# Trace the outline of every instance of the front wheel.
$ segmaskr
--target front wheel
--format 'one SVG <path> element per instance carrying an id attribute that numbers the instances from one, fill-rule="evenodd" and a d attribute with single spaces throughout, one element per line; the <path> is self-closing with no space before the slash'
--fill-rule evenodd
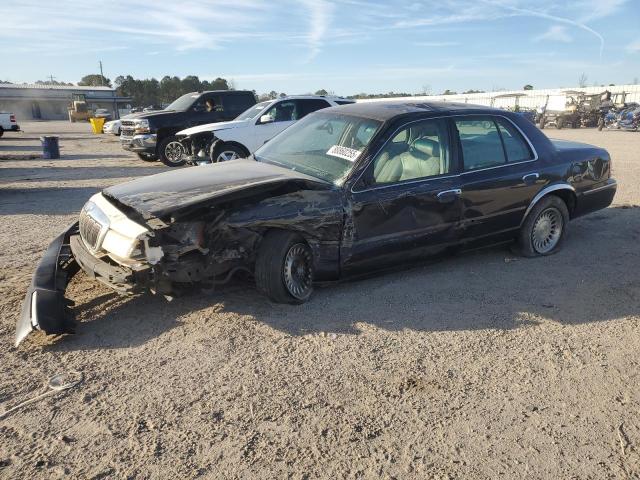
<path id="1" fill-rule="evenodd" d="M 520 230 L 518 241 L 521 253 L 527 257 L 544 256 L 553 254 L 560 250 L 566 234 L 566 229 L 570 218 L 567 206 L 562 199 L 554 195 L 548 195 L 539 201 L 530 212 Z"/>
<path id="2" fill-rule="evenodd" d="M 295 233 L 279 230 L 274 230 L 267 233 L 261 243 L 256 260 L 255 273 L 256 284 L 259 291 L 266 295 L 273 301 L 278 303 L 301 304 L 307 301 L 313 292 L 313 255 L 311 249 L 301 236 Z"/>
<path id="3" fill-rule="evenodd" d="M 157 161 L 158 157 L 154 154 L 144 153 L 137 153 L 137 156 L 142 160 L 148 162 L 153 162 Z"/>
<path id="4" fill-rule="evenodd" d="M 175 136 L 169 136 L 161 141 L 158 150 L 160 160 L 166 165 L 170 167 L 176 167 L 184 165 L 186 163 L 184 146 L 179 142 Z"/>
<path id="5" fill-rule="evenodd" d="M 564 119 L 560 118 L 559 117 L 556 121 L 556 128 L 558 129 L 562 129 L 564 125 Z"/>
<path id="6" fill-rule="evenodd" d="M 216 163 L 234 160 L 244 158 L 248 156 L 246 151 L 238 146 L 222 144 L 211 150 L 210 155 L 210 159 L 211 163 Z"/>

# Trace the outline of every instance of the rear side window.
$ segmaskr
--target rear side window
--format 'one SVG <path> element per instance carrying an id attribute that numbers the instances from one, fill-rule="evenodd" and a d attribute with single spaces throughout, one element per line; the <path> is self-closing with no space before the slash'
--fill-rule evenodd
<path id="1" fill-rule="evenodd" d="M 223 95 L 222 99 L 225 113 L 226 113 L 234 117 L 242 113 L 256 103 L 255 98 L 250 94 L 234 94 L 230 95 Z"/>
<path id="2" fill-rule="evenodd" d="M 514 127 L 512 123 L 505 119 L 499 118 L 495 118 L 503 141 L 508 163 L 509 162 L 517 162 L 535 159 L 533 153 L 530 147 L 518 130 Z"/>
<path id="3" fill-rule="evenodd" d="M 466 117 L 454 119 L 459 135 L 460 143 L 462 150 L 464 170 L 468 171 L 504 165 L 507 161 L 505 155 L 498 127 L 491 117 Z"/>
<path id="4" fill-rule="evenodd" d="M 298 119 L 300 119 L 309 114 L 318 110 L 329 107 L 330 105 L 327 101 L 319 99 L 302 99 L 298 101 L 297 99 L 299 116 Z"/>

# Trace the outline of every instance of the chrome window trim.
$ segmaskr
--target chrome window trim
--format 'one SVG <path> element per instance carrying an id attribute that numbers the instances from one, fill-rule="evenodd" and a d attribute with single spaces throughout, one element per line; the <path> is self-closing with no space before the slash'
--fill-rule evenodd
<path id="1" fill-rule="evenodd" d="M 517 124 L 504 115 L 492 113 L 479 113 L 475 114 L 450 114 L 434 117 L 423 118 L 406 123 L 397 128 L 378 150 L 371 157 L 356 180 L 352 184 L 350 191 L 353 194 L 366 192 L 379 189 L 394 187 L 401 185 L 409 185 L 421 182 L 427 182 L 435 180 L 460 177 L 467 174 L 521 164 L 537 162 L 539 158 L 537 151 L 528 137 Z M 510 163 L 508 162 L 502 165 L 467 171 L 463 171 L 453 175 L 445 175 L 429 177 L 418 179 L 375 186 L 360 190 L 354 190 L 355 187 L 375 159 L 393 138 L 402 130 L 412 124 L 425 121 L 458 117 L 476 117 L 481 116 L 498 117 L 503 118 L 511 123 L 528 143 L 534 156 L 533 159 Z"/>

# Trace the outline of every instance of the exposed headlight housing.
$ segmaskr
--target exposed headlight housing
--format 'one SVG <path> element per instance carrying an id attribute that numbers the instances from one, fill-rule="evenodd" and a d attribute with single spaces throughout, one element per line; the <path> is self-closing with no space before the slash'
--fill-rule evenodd
<path id="1" fill-rule="evenodd" d="M 149 121 L 146 119 L 137 119 L 135 120 L 134 121 L 134 133 L 137 134 L 141 134 L 150 133 L 150 128 Z"/>

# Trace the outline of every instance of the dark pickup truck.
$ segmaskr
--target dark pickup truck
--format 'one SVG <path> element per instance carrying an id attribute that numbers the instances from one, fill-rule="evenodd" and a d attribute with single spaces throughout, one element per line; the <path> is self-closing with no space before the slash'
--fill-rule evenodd
<path id="1" fill-rule="evenodd" d="M 124 149 L 137 153 L 142 160 L 149 161 L 159 160 L 170 166 L 177 166 L 185 163 L 182 146 L 175 136 L 177 132 L 193 126 L 231 120 L 257 103 L 254 93 L 250 91 L 207 91 L 189 93 L 180 97 L 163 110 L 132 115 L 122 120 L 121 135 L 121 144 Z"/>

